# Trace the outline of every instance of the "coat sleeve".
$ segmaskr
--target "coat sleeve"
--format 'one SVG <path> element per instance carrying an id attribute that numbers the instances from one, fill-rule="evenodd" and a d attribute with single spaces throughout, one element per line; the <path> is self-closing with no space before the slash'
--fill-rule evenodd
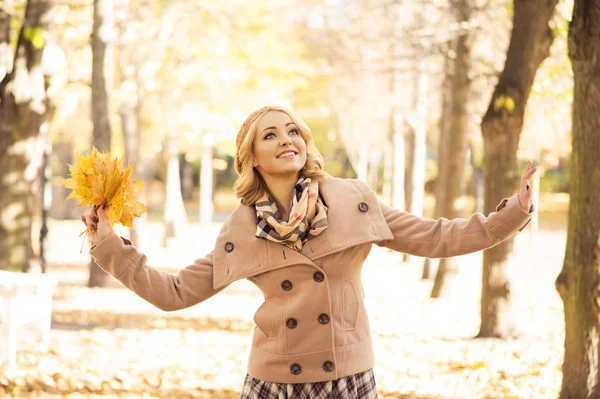
<path id="1" fill-rule="evenodd" d="M 503 200 L 497 207 L 495 212 L 491 212 L 488 216 L 478 213 L 471 215 L 468 219 L 458 218 L 450 220 L 444 218 L 436 219 L 423 218 L 410 213 L 392 208 L 381 201 L 378 202 L 385 220 L 394 238 L 377 243 L 377 245 L 401 252 L 413 255 L 432 258 L 444 258 L 462 255 L 486 249 L 497 245 L 525 227 L 530 221 L 534 211 L 533 204 L 527 213 L 521 206 L 517 195 Z"/>
<path id="2" fill-rule="evenodd" d="M 145 300 L 164 311 L 172 311 L 186 308 L 199 303 L 213 296 L 225 288 L 213 289 L 213 251 L 179 271 L 176 275 L 160 271 L 148 265 L 146 256 L 138 251 L 130 241 L 118 236 L 113 230 L 106 238 L 91 248 L 90 253 L 97 264 L 105 271 L 117 279 L 126 287 Z"/>

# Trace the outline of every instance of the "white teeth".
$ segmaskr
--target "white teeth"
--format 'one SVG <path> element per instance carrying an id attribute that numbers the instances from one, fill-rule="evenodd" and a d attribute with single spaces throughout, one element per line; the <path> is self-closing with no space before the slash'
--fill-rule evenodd
<path id="1" fill-rule="evenodd" d="M 290 157 L 295 155 L 295 153 L 289 152 L 291 153 L 287 153 L 280 156 L 277 158 L 285 158 Z"/>

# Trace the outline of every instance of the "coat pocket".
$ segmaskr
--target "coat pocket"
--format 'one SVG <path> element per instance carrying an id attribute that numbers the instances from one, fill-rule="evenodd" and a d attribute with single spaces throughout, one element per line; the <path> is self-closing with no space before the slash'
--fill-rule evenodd
<path id="1" fill-rule="evenodd" d="M 257 327 L 267 339 L 274 340 L 276 339 L 276 334 L 274 324 L 274 311 L 276 307 L 275 298 L 266 299 L 256 312 L 253 320 Z"/>
<path id="2" fill-rule="evenodd" d="M 360 303 L 354 282 L 355 281 L 350 280 L 343 283 L 343 317 L 344 315 L 343 324 L 345 331 L 350 331 L 354 329 L 357 322 L 360 309 Z"/>

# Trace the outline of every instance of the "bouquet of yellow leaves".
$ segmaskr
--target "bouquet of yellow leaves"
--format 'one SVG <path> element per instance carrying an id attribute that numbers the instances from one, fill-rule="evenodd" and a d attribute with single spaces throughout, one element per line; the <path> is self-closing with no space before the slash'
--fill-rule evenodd
<path id="1" fill-rule="evenodd" d="M 68 165 L 72 177 L 60 181 L 67 188 L 73 189 L 67 200 L 73 198 L 79 200 L 79 205 L 90 205 L 96 207 L 106 203 L 106 213 L 110 229 L 117 222 L 130 227 L 134 216 L 139 217 L 146 211 L 146 206 L 134 199 L 140 191 L 144 182 L 131 179 L 133 171 L 133 165 L 129 165 L 123 170 L 121 160 L 113 157 L 110 152 L 102 153 L 94 147 L 90 156 L 77 155 L 77 161 L 75 165 Z"/>

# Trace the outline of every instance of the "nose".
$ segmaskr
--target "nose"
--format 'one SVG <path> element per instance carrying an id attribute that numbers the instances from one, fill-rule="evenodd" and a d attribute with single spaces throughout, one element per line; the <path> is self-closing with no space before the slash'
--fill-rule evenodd
<path id="1" fill-rule="evenodd" d="M 286 145 L 290 145 L 292 143 L 291 138 L 287 135 L 282 135 L 282 137 L 280 141 L 280 145 L 284 146 Z"/>

